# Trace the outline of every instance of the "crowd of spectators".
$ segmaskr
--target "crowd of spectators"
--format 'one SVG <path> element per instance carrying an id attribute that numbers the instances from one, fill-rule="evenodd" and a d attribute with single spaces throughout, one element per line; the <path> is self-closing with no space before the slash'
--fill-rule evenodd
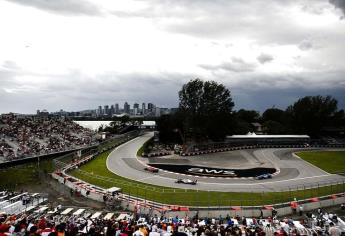
<path id="1" fill-rule="evenodd" d="M 1 139 L 0 142 L 0 156 L 4 156 L 6 154 L 11 156 L 15 154 L 12 153 L 14 152 L 10 145 L 7 143 L 6 143 L 5 139 Z"/>
<path id="2" fill-rule="evenodd" d="M 298 220 L 286 217 L 278 218 L 277 216 L 265 218 L 248 218 L 237 216 L 233 218 L 228 215 L 225 217 L 220 216 L 217 218 L 203 218 L 199 217 L 197 212 L 193 217 L 186 216 L 182 217 L 176 216 L 167 217 L 165 212 L 159 216 L 152 212 L 146 215 L 137 212 L 122 214 L 116 218 L 114 213 L 111 217 L 107 217 L 108 213 L 100 214 L 93 219 L 91 212 L 85 212 L 77 215 L 71 212 L 67 214 L 62 213 L 65 209 L 60 205 L 55 208 L 51 208 L 47 213 L 25 213 L 18 215 L 8 215 L 0 212 L 0 236 L 14 235 L 23 236 L 29 235 L 30 236 L 38 235 L 47 236 L 93 235 L 126 236 L 267 236 L 300 236 L 304 235 L 317 236 L 337 236 L 344 235 L 344 222 L 334 214 L 326 214 L 320 208 L 316 214 L 308 214 Z M 125 218 L 120 216 L 125 214 Z"/>
<path id="3" fill-rule="evenodd" d="M 60 117 L 50 117 L 28 116 L 18 116 L 14 114 L 0 115 L 0 156 L 4 156 L 7 160 L 11 160 L 25 157 L 42 155 L 54 152 L 57 152 L 84 146 L 91 144 L 93 134 L 91 130 L 84 128 L 71 120 Z"/>

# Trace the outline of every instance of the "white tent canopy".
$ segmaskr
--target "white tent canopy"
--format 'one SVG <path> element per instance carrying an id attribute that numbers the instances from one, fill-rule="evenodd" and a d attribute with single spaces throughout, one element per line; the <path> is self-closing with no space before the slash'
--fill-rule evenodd
<path id="1" fill-rule="evenodd" d="M 120 192 L 121 190 L 121 188 L 116 187 L 112 187 L 107 189 L 106 188 L 106 192 L 111 193 L 116 192 Z"/>

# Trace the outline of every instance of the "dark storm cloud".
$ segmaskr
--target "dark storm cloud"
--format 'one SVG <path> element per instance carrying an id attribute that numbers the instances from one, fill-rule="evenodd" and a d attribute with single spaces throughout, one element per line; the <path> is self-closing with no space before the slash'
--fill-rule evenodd
<path id="1" fill-rule="evenodd" d="M 242 108 L 249 109 L 257 110 L 263 113 L 266 109 L 274 107 L 282 109 L 286 109 L 290 105 L 297 101 L 300 98 L 307 96 L 313 96 L 320 95 L 325 96 L 330 95 L 335 98 L 338 102 L 338 109 L 345 109 L 345 88 L 314 89 L 310 89 L 300 88 L 297 87 L 293 89 L 273 89 L 267 88 L 258 90 L 248 93 L 248 91 L 241 89 L 236 89 L 232 90 L 232 94 L 235 104 L 235 109 L 238 110 Z"/>
<path id="2" fill-rule="evenodd" d="M 309 72 L 292 73 L 270 74 L 254 73 L 238 74 L 231 73 L 225 74 L 218 76 L 218 80 L 223 83 L 232 88 L 247 91 L 247 93 L 251 93 L 260 90 L 270 89 L 281 90 L 292 90 L 296 88 L 300 88 L 306 90 L 318 90 L 339 89 L 341 88 L 345 90 L 344 70 L 336 70 L 332 71 L 319 72 L 321 71 Z"/>
<path id="3" fill-rule="evenodd" d="M 145 73 L 124 73 L 110 72 L 92 76 L 87 76 L 76 70 L 70 71 L 66 74 L 54 75 L 44 75 L 32 74 L 32 76 L 40 76 L 47 77 L 47 83 L 40 83 L 34 91 L 16 80 L 17 76 L 29 74 L 24 72 L 15 64 L 7 61 L 0 69 L 0 103 L 0 113 L 9 111 L 27 113 L 33 112 L 37 109 L 47 109 L 52 112 L 60 109 L 69 110 L 95 109 L 99 105 L 108 105 L 119 103 L 121 107 L 126 100 L 131 104 L 135 102 L 152 102 L 161 107 L 178 107 L 178 98 L 177 94 L 183 84 L 199 76 L 191 74 L 169 73 L 159 73 L 155 74 Z M 200 78 L 206 80 L 214 80 L 227 86 L 231 92 L 237 109 L 243 108 L 263 111 L 267 108 L 273 106 L 284 108 L 303 96 L 312 95 L 324 95 L 331 94 L 338 100 L 340 109 L 345 107 L 345 82 L 342 76 L 345 71 L 334 71 L 318 74 L 309 73 L 294 75 L 269 76 L 252 73 L 233 73 L 232 65 L 227 75 L 223 78 L 215 76 Z M 233 58 L 232 63 L 242 63 L 243 59 Z M 238 75 L 239 79 L 231 75 Z M 229 68 L 223 65 L 219 67 Z"/>
<path id="4" fill-rule="evenodd" d="M 240 109 L 242 108 L 263 111 L 268 108 L 273 106 L 285 109 L 289 105 L 296 101 L 300 98 L 305 96 L 324 95 L 333 95 L 339 102 L 338 106 L 341 110 L 345 108 L 345 87 L 344 70 L 340 70 L 338 71 L 314 72 L 309 72 L 290 74 L 283 74 L 277 75 L 252 73 L 240 74 L 237 76 L 233 73 L 225 74 L 218 78 L 217 81 L 224 84 L 230 90 L 235 103 L 235 108 Z"/>
<path id="5" fill-rule="evenodd" d="M 100 15 L 101 11 L 98 6 L 85 0 L 8 0 L 8 1 L 27 6 L 33 7 L 42 10 L 49 11 L 53 13 L 65 15 L 88 15 L 93 16 Z"/>
<path id="6" fill-rule="evenodd" d="M 125 101 L 131 104 L 135 102 L 152 102 L 159 107 L 173 107 L 177 106 L 177 93 L 184 83 L 197 77 L 189 74 L 171 73 L 161 73 L 157 74 L 143 73 L 129 73 L 123 74 L 115 72 L 111 72 L 92 76 L 87 76 L 78 71 L 74 70 L 64 74 L 56 75 L 47 75 L 32 74 L 32 76 L 46 77 L 45 83 L 37 84 L 34 90 L 19 82 L 14 79 L 22 74 L 19 70 L 8 71 L 0 68 L 0 88 L 5 88 L 0 90 L 0 113 L 9 112 L 31 113 L 38 109 L 47 109 L 50 111 L 54 111 L 62 109 L 70 111 L 72 110 L 95 109 L 97 106 L 118 103 L 122 106 Z"/>
<path id="7" fill-rule="evenodd" d="M 338 21 L 336 25 L 311 27 L 296 19 L 294 14 L 300 9 L 310 15 L 320 17 L 334 7 L 325 0 L 304 1 L 258 0 L 239 1 L 217 0 L 147 0 L 142 10 L 124 11 L 111 9 L 108 12 L 116 17 L 103 17 L 112 20 L 117 17 L 122 18 L 126 27 L 125 18 L 146 18 L 138 20 L 147 21 L 163 34 L 175 36 L 192 37 L 196 45 L 211 41 L 218 45 L 227 45 L 230 53 L 233 47 L 235 53 L 239 44 L 243 43 L 254 50 L 252 55 L 244 57 L 240 52 L 228 61 L 215 59 L 212 64 L 199 64 L 203 74 L 179 73 L 179 67 L 173 73 L 125 72 L 99 72 L 95 75 L 84 74 L 82 69 L 54 74 L 40 74 L 36 72 L 24 71 L 13 62 L 9 61 L 0 66 L 0 112 L 34 112 L 37 108 L 52 111 L 61 109 L 68 110 L 92 109 L 100 105 L 128 102 L 152 102 L 160 106 L 177 106 L 178 100 L 177 93 L 183 84 L 198 77 L 205 80 L 213 80 L 225 84 L 231 91 L 237 108 L 246 108 L 262 110 L 274 105 L 282 108 L 307 95 L 333 95 L 338 99 L 340 106 L 345 107 L 345 73 L 343 65 L 344 51 L 343 43 L 345 36 Z M 100 15 L 108 11 L 88 1 L 66 0 L 57 1 L 51 0 L 8 0 L 12 2 L 62 15 Z M 282 45 L 293 45 L 293 50 L 297 47 L 305 52 L 299 52 L 291 58 L 301 58 L 292 66 L 283 62 L 278 53 L 273 55 L 258 52 L 270 52 Z M 261 65 L 273 61 L 286 69 L 285 71 L 260 74 Z M 330 3 L 344 11 L 345 0 L 330 0 Z M 26 76 L 39 77 L 37 81 L 42 81 L 33 85 L 31 80 L 22 78 Z M 204 51 L 199 51 L 207 56 L 208 51 L 216 52 L 217 48 L 208 48 Z M 162 63 L 162 71 L 171 71 Z M 298 73 L 294 68 L 299 68 L 306 73 Z M 283 51 L 281 57 L 290 56 Z M 107 37 L 106 33 L 98 38 Z M 331 67 L 335 71 L 328 71 Z M 162 62 L 166 60 L 163 55 Z M 325 3 L 329 8 L 324 8 Z M 67 37 L 62 33 L 62 37 Z"/>
<path id="8" fill-rule="evenodd" d="M 254 63 L 250 63 L 245 61 L 241 58 L 233 57 L 230 62 L 226 62 L 216 65 L 204 65 L 206 64 L 199 65 L 200 67 L 204 69 L 213 71 L 222 70 L 236 72 L 251 72 L 255 70 L 256 66 Z"/>
<path id="9" fill-rule="evenodd" d="M 273 59 L 273 56 L 268 54 L 263 53 L 261 54 L 257 57 L 257 60 L 262 64 L 263 64 L 273 61 L 274 57 Z"/>
<path id="10" fill-rule="evenodd" d="M 79 88 L 87 94 L 94 94 L 90 100 L 99 100 L 100 96 L 98 91 L 102 90 L 102 98 L 103 102 L 122 102 L 126 101 L 131 102 L 146 102 L 150 101 L 160 106 L 175 106 L 177 99 L 177 91 L 181 88 L 183 84 L 191 79 L 195 78 L 195 76 L 189 74 L 173 73 L 161 73 L 157 74 L 143 73 L 128 73 L 124 74 L 116 73 L 105 73 L 107 74 L 99 75 L 97 80 L 89 80 L 92 81 Z"/>
<path id="11" fill-rule="evenodd" d="M 345 1 L 343 0 L 329 0 L 329 2 L 335 6 L 337 8 L 341 9 L 345 17 Z"/>

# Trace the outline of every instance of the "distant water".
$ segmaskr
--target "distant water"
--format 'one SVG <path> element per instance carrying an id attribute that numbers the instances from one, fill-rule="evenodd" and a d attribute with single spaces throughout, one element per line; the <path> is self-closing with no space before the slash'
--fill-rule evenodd
<path id="1" fill-rule="evenodd" d="M 109 126 L 109 125 L 111 121 L 73 121 L 75 122 L 84 127 L 84 128 L 88 128 L 89 129 L 94 130 L 98 129 L 101 125 L 108 126 Z"/>

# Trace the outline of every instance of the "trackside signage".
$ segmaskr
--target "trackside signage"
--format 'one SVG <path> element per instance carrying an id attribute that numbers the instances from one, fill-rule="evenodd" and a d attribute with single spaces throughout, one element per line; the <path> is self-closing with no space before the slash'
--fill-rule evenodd
<path id="1" fill-rule="evenodd" d="M 240 169 L 233 169 L 219 168 L 200 166 L 185 165 L 167 164 L 150 163 L 149 165 L 160 169 L 172 172 L 183 174 L 193 175 L 198 176 L 221 177 L 255 177 L 264 174 L 272 174 L 276 172 L 276 169 L 272 168 L 262 168 Z"/>
<path id="2" fill-rule="evenodd" d="M 214 169 L 204 168 L 189 168 L 187 171 L 187 172 L 194 173 L 201 175 L 221 176 L 228 177 L 233 177 L 237 176 L 233 170 Z"/>

